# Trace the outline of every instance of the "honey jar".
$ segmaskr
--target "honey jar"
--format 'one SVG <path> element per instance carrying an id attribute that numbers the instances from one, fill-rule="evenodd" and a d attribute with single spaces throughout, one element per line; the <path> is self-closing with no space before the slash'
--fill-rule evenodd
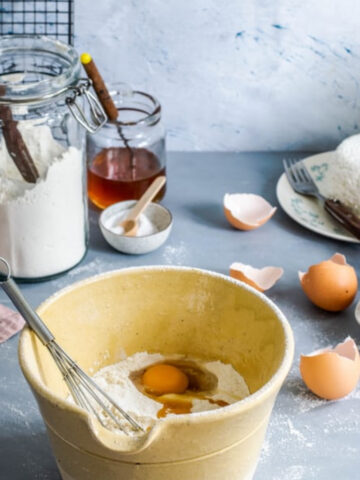
<path id="1" fill-rule="evenodd" d="M 166 174 L 165 130 L 161 121 L 161 105 L 155 97 L 145 92 L 132 90 L 128 87 L 119 85 L 113 88 L 108 88 L 118 110 L 118 117 L 115 123 L 108 122 L 96 134 L 88 135 L 87 144 L 87 161 L 88 195 L 93 204 L 102 209 L 120 201 L 139 199 L 156 177 Z M 154 200 L 160 201 L 165 193 L 165 185 Z"/>

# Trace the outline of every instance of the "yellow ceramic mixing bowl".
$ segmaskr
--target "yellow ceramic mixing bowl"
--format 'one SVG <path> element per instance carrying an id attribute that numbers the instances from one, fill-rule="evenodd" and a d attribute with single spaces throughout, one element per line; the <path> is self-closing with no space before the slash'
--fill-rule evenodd
<path id="1" fill-rule="evenodd" d="M 50 328 L 61 346 L 90 374 L 105 366 L 119 361 L 125 353 L 129 355 L 143 351 L 171 354 L 187 354 L 194 357 L 231 363 L 244 377 L 251 392 L 250 396 L 232 405 L 216 410 L 188 415 L 174 415 L 160 420 L 151 431 L 138 438 L 113 433 L 101 427 L 85 411 L 65 401 L 68 391 L 49 353 L 28 328 L 24 330 L 20 338 L 19 357 L 23 372 L 34 393 L 46 425 L 59 469 L 64 480 L 250 480 L 253 475 L 274 401 L 292 363 L 294 344 L 290 326 L 279 309 L 262 294 L 234 279 L 202 270 L 177 267 L 144 267 L 111 272 L 94 277 L 71 286 L 54 295 L 39 307 L 38 313 Z"/>

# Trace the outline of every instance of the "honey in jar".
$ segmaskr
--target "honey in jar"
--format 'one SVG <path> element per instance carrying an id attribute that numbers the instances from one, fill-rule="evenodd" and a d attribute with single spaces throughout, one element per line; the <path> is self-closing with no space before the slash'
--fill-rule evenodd
<path id="1" fill-rule="evenodd" d="M 153 153 L 146 149 L 140 148 L 130 150 L 126 148 L 116 147 L 102 149 L 88 165 L 88 194 L 91 201 L 100 208 L 104 208 L 117 202 L 126 200 L 139 199 L 154 180 L 156 178 L 161 175 L 165 175 L 165 166 L 162 166 L 159 160 Z M 162 199 L 165 193 L 165 185 L 156 196 L 154 201 L 158 201 Z"/>
<path id="2" fill-rule="evenodd" d="M 116 123 L 108 123 L 100 130 L 87 138 L 87 161 L 88 195 L 93 204 L 102 209 L 120 201 L 139 199 L 157 176 L 166 175 L 165 131 L 161 123 L 161 107 L 157 100 L 147 93 L 123 89 L 111 92 L 115 104 L 118 110 L 118 118 Z M 161 200 L 165 193 L 165 185 L 156 196 L 155 201 Z"/>

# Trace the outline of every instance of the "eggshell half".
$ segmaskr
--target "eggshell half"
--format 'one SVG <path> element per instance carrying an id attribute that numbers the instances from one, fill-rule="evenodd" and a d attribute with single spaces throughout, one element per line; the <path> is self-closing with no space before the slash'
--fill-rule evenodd
<path id="1" fill-rule="evenodd" d="M 282 268 L 278 267 L 268 266 L 261 269 L 254 268 L 254 267 L 237 262 L 234 262 L 230 267 L 230 276 L 244 282 L 262 292 L 269 289 L 280 279 L 284 272 Z"/>
<path id="2" fill-rule="evenodd" d="M 225 194 L 223 202 L 225 215 L 230 224 L 236 228 L 242 230 L 250 230 L 258 228 L 268 221 L 274 214 L 276 210 L 276 207 L 272 207 L 263 197 L 253 194 L 247 194 Z"/>
<path id="3" fill-rule="evenodd" d="M 356 306 L 355 311 L 355 318 L 358 324 L 360 325 L 360 301 L 359 301 Z"/>
<path id="4" fill-rule="evenodd" d="M 328 311 L 339 311 L 343 310 L 349 306 L 355 298 L 358 287 L 357 277 L 354 268 L 346 263 L 346 259 L 344 255 L 337 253 L 330 259 L 310 267 L 306 273 L 299 271 L 299 277 L 302 288 L 307 297 L 317 306 Z"/>
<path id="5" fill-rule="evenodd" d="M 300 362 L 300 370 L 303 381 L 309 389 L 318 396 L 325 399 L 332 400 L 338 399 L 346 396 L 355 388 L 359 380 L 360 372 L 360 359 L 358 349 L 354 341 L 351 337 L 347 337 L 344 342 L 337 345 L 334 349 L 328 348 L 317 351 L 307 355 L 301 355 Z"/>

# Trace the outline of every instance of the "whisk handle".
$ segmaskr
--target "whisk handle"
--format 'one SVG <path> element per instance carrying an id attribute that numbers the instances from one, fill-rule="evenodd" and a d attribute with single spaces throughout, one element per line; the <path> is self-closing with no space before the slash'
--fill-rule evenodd
<path id="1" fill-rule="evenodd" d="M 14 280 L 11 277 L 11 273 L 10 268 L 6 260 L 0 257 L 0 262 L 6 266 L 7 271 L 4 273 L 3 269 L 0 270 L 0 285 L 24 319 L 31 328 L 37 335 L 43 344 L 47 345 L 54 340 L 54 337 L 48 328 L 26 300 L 22 294 Z"/>

